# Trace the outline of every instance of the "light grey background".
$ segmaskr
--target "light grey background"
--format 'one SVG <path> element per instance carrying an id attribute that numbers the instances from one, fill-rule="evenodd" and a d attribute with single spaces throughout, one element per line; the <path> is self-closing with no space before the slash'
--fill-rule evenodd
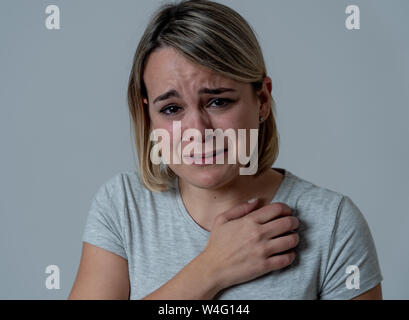
<path id="1" fill-rule="evenodd" d="M 105 0 L 69 1 L 1 0 L 0 8 L 0 299 L 66 299 L 74 281 L 81 255 L 81 237 L 91 200 L 99 186 L 118 172 L 133 169 L 135 165 L 132 148 L 126 99 L 126 90 L 133 54 L 151 13 L 162 1 Z M 377 248 L 384 280 L 382 284 L 384 299 L 409 299 L 409 293 L 409 231 L 409 220 L 407 203 L 409 190 L 409 94 L 409 52 L 408 31 L 409 2 L 405 0 L 337 1 L 318 0 L 242 1 L 222 1 L 233 8 L 248 20 L 258 35 L 273 84 L 273 95 L 277 103 L 277 118 L 281 144 L 279 159 L 274 166 L 286 168 L 302 178 L 350 196 L 362 211 L 370 226 Z M 345 7 L 350 4 L 359 5 L 361 13 L 361 30 L 349 31 L 345 28 Z M 50 4 L 58 5 L 61 12 L 61 30 L 47 30 L 45 26 L 45 7 Z M 45 267 L 52 264 L 58 265 L 61 272 L 61 290 L 48 290 L 45 286 Z"/>

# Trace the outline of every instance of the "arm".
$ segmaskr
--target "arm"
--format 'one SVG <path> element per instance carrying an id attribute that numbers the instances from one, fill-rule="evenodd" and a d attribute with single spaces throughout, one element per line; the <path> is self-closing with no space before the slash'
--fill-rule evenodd
<path id="1" fill-rule="evenodd" d="M 209 268 L 208 269 L 209 263 L 205 262 L 203 252 L 196 257 L 171 279 L 155 291 L 142 299 L 143 300 L 211 300 L 222 288 L 217 285 L 216 273 Z"/>
<path id="2" fill-rule="evenodd" d="M 84 242 L 79 270 L 71 292 L 68 298 L 70 300 L 125 300 L 129 298 L 130 290 L 128 266 L 127 260 L 122 257 L 111 252 L 88 243 Z M 191 300 L 198 300 L 212 299 L 220 289 L 216 285 L 215 277 L 204 260 L 202 254 L 200 254 L 188 264 L 177 274 L 170 280 L 158 289 L 141 300 L 161 300 L 165 299 L 174 300 L 184 299 Z"/>
<path id="3" fill-rule="evenodd" d="M 326 272 L 326 278 L 321 289 L 320 295 L 321 299 L 372 299 L 381 298 L 380 287 L 376 287 L 383 281 L 374 241 L 371 234 L 368 224 L 362 213 L 353 201 L 344 195 L 339 205 L 334 227 L 332 233 L 330 242 L 328 261 Z M 349 276 L 346 269 L 350 264 L 358 268 L 360 276 L 360 287 L 353 290 L 347 288 L 346 281 Z"/>
<path id="4" fill-rule="evenodd" d="M 356 297 L 351 299 L 352 300 L 381 300 L 383 299 L 382 295 L 382 291 L 381 284 L 376 285 L 376 286 L 362 294 Z"/>
<path id="5" fill-rule="evenodd" d="M 113 300 L 128 299 L 130 290 L 127 260 L 120 256 L 83 241 L 82 255 L 76 279 L 68 299 L 71 300 Z"/>

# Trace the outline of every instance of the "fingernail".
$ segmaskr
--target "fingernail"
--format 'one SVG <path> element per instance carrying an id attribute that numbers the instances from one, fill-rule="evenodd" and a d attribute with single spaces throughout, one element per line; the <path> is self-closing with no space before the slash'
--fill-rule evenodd
<path id="1" fill-rule="evenodd" d="M 258 198 L 253 198 L 249 200 L 248 199 L 248 203 L 252 203 L 256 201 L 257 199 Z"/>

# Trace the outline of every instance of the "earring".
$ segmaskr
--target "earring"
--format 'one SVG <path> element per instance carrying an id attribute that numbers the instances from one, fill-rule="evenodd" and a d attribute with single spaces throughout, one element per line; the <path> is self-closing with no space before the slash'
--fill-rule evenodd
<path id="1" fill-rule="evenodd" d="M 259 118 L 259 122 L 261 123 L 265 120 L 264 119 L 261 115 Z"/>

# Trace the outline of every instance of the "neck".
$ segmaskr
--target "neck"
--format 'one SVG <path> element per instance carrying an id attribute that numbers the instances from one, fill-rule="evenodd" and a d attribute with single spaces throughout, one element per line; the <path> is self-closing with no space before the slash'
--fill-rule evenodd
<path id="1" fill-rule="evenodd" d="M 260 198 L 262 205 L 268 204 L 273 198 L 283 178 L 282 174 L 274 170 L 270 169 L 257 176 L 243 175 L 239 175 L 227 184 L 215 189 L 205 189 L 197 187 L 179 178 L 179 190 L 185 206 L 187 210 L 194 220 L 203 228 L 209 231 L 213 220 L 215 216 L 253 198 Z"/>

